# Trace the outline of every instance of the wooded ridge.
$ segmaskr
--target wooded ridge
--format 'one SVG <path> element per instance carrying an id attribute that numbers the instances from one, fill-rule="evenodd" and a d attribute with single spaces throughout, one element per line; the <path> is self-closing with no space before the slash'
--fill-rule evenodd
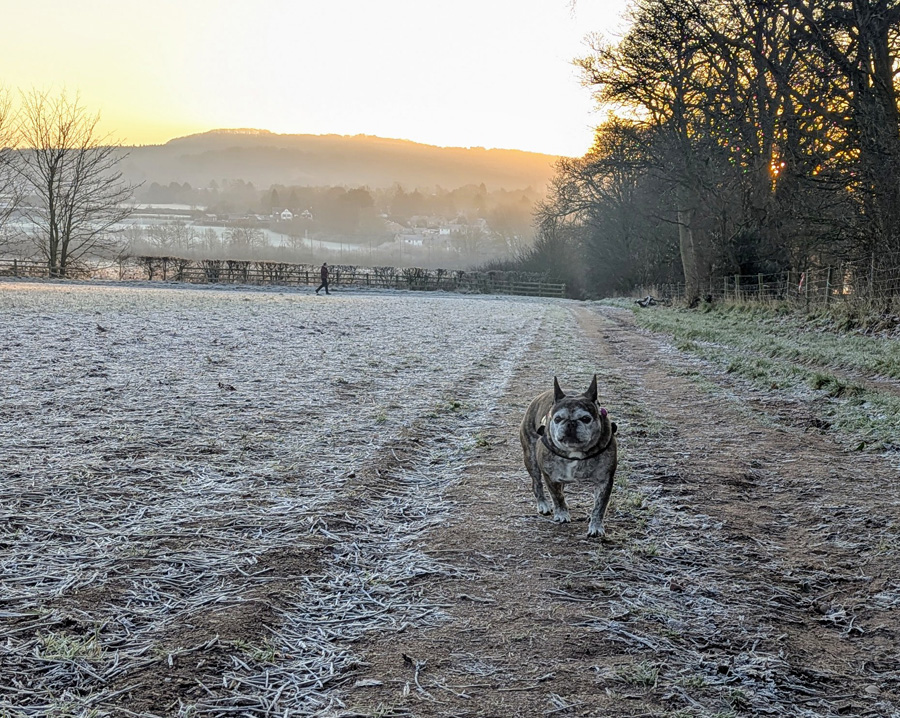
<path id="1" fill-rule="evenodd" d="M 224 179 L 251 182 L 260 190 L 278 184 L 300 186 L 344 186 L 384 188 L 398 184 L 408 189 L 434 187 L 454 188 L 470 184 L 483 184 L 489 189 L 545 188 L 552 176 L 557 157 L 524 151 L 501 149 L 439 147 L 403 140 L 366 136 L 277 134 L 262 130 L 216 130 L 174 139 L 162 145 L 127 147 L 128 155 L 122 163 L 123 175 L 128 182 L 188 183 L 200 188 Z"/>

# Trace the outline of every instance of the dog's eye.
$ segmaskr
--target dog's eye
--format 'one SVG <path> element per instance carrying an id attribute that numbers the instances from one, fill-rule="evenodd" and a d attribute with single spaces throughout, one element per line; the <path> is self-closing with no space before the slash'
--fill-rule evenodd
<path id="1" fill-rule="evenodd" d="M 580 417 L 579 421 L 580 421 L 585 424 L 589 424 L 592 420 L 590 416 L 585 415 L 585 416 Z"/>
<path id="2" fill-rule="evenodd" d="M 563 420 L 564 419 L 560 416 L 556 416 L 553 421 L 558 424 L 559 422 L 560 424 Z"/>

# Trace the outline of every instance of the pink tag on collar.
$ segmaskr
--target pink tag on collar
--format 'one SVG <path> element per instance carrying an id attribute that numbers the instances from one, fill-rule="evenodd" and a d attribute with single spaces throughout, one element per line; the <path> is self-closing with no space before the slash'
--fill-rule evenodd
<path id="1" fill-rule="evenodd" d="M 600 413 L 602 417 L 606 417 L 608 414 L 608 412 L 606 408 L 601 407 L 600 412 Z"/>

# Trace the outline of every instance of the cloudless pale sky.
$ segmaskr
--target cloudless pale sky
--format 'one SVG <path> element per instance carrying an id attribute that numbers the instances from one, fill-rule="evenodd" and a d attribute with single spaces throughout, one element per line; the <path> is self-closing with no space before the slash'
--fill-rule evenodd
<path id="1" fill-rule="evenodd" d="M 586 34 L 599 32 L 613 39 L 622 33 L 627 0 L 240 0 L 29 0 L 10 4 L 4 13 L 5 36 L 0 48 L 0 85 L 11 89 L 79 93 L 84 106 L 101 114 L 103 129 L 128 144 L 153 144 L 208 129 L 250 127 L 281 133 L 375 135 L 445 146 L 499 147 L 576 156 L 590 147 L 593 126 L 601 121 L 571 59 L 587 53 Z"/>

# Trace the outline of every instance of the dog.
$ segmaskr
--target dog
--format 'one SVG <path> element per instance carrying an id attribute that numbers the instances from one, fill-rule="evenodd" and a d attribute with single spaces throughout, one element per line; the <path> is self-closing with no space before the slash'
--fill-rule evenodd
<path id="1" fill-rule="evenodd" d="M 588 390 L 580 395 L 567 395 L 561 389 L 555 376 L 552 390 L 544 392 L 531 401 L 520 426 L 520 439 L 524 455 L 524 463 L 531 477 L 538 512 L 543 515 L 553 514 L 554 522 L 567 523 L 571 520 L 564 494 L 565 484 L 587 479 L 593 486 L 594 500 L 588 527 L 588 537 L 603 537 L 605 533 L 603 521 L 612 490 L 617 461 L 616 424 L 610 420 L 607 410 L 597 405 L 597 378 L 595 374 Z M 547 501 L 543 487 L 545 481 L 553 503 Z"/>

